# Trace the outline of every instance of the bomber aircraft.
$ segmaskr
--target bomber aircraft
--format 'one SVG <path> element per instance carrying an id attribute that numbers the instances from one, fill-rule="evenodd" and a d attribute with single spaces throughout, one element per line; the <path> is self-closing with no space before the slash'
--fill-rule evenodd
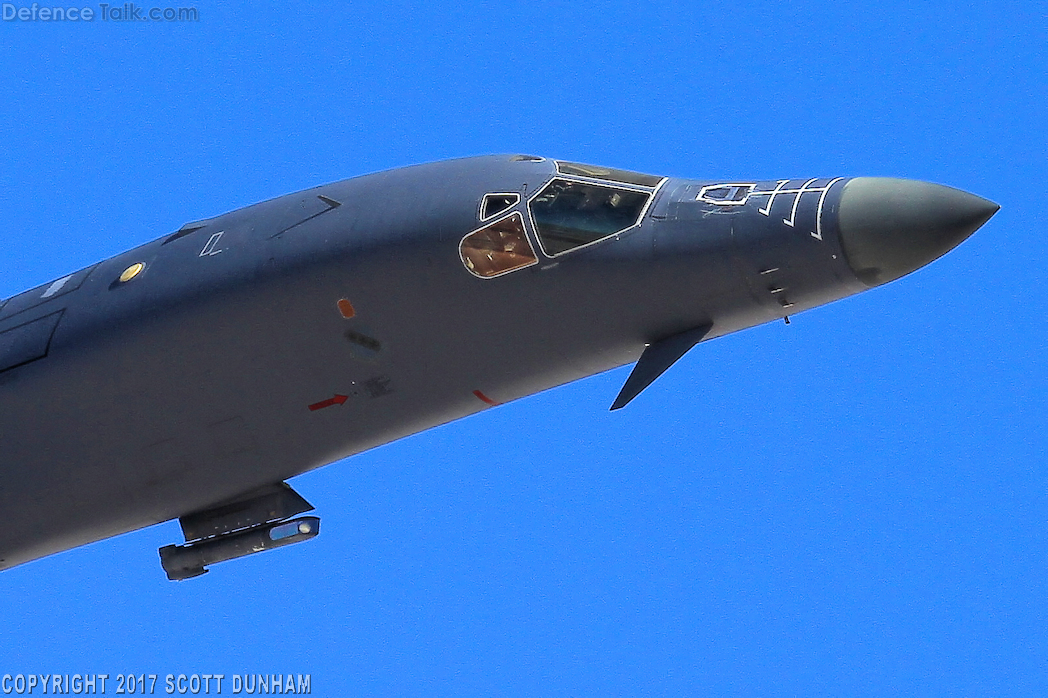
<path id="1" fill-rule="evenodd" d="M 897 279 L 942 256 L 984 224 L 999 208 L 987 199 L 941 185 L 891 178 L 843 177 L 746 181 L 707 181 L 666 177 L 526 155 L 490 155 L 420 165 L 347 179 L 187 224 L 173 233 L 0 302 L 0 569 L 177 517 L 186 541 L 159 549 L 168 579 L 198 577 L 213 563 L 310 539 L 320 530 L 311 505 L 285 482 L 296 475 L 402 437 L 589 375 L 637 362 L 610 408 L 621 409 L 697 343 L 789 316 Z"/>

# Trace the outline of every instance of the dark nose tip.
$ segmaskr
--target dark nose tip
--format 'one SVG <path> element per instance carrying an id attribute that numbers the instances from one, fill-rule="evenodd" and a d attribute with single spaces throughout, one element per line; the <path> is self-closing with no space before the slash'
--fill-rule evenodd
<path id="1" fill-rule="evenodd" d="M 1000 209 L 997 204 L 972 194 L 953 188 L 925 182 L 890 178 L 861 177 L 848 181 L 842 193 L 839 208 L 839 229 L 843 248 L 849 264 L 862 281 L 871 286 L 883 284 L 916 270 L 948 252 L 972 234 Z"/>

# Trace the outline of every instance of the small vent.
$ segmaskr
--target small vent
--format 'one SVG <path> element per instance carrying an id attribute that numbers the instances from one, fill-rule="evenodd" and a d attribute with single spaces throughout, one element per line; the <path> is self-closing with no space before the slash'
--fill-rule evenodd
<path id="1" fill-rule="evenodd" d="M 202 229 L 208 226 L 211 221 L 198 221 L 185 224 L 175 233 L 165 239 L 162 245 L 166 245 L 176 240 L 189 235 Z"/>

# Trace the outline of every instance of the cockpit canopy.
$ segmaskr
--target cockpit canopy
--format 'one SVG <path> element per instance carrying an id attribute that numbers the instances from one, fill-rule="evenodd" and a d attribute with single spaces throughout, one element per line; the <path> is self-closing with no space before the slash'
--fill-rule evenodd
<path id="1" fill-rule="evenodd" d="M 558 175 L 538 191 L 527 203 L 527 210 L 540 248 L 547 257 L 555 257 L 623 232 L 639 224 L 659 187 L 666 178 L 622 170 L 556 160 Z M 515 193 L 489 193 L 484 196 L 480 206 L 481 221 L 505 213 L 509 214 L 466 235 L 460 242 L 460 255 L 465 266 L 475 275 L 488 278 L 538 263 L 534 247 L 529 239 L 522 213 L 517 207 L 521 196 Z"/>
<path id="2" fill-rule="evenodd" d="M 549 256 L 556 256 L 623 231 L 637 224 L 651 196 L 650 192 L 636 191 L 598 184 L 557 178 L 546 185 L 528 204 L 542 250 Z"/>

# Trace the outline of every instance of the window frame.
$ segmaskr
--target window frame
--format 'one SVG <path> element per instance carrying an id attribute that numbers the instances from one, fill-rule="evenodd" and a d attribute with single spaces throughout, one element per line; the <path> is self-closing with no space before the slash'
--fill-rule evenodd
<path id="1" fill-rule="evenodd" d="M 555 259 L 606 241 L 612 238 L 617 238 L 641 226 L 644 219 L 662 188 L 669 178 L 663 176 L 654 187 L 625 184 L 602 179 L 577 176 L 565 176 L 558 172 L 546 182 L 526 201 L 529 222 L 540 251 L 546 258 Z M 531 205 L 544 191 L 558 181 L 600 186 L 625 192 L 646 194 L 648 198 L 638 214 L 634 223 L 627 227 L 581 245 L 553 254 L 547 251 L 538 225 L 535 220 Z"/>
<path id="2" fill-rule="evenodd" d="M 488 222 L 503 214 L 509 212 L 520 204 L 522 197 L 520 192 L 487 192 L 481 199 L 480 205 L 478 209 L 478 220 L 481 222 Z M 485 215 L 488 200 L 492 197 L 512 197 L 513 200 L 511 204 L 495 213 L 491 214 Z"/>
<path id="3" fill-rule="evenodd" d="M 527 222 L 522 212 L 511 208 L 504 216 L 492 218 L 479 227 L 472 230 L 463 236 L 460 240 L 457 248 L 461 264 L 469 273 L 478 278 L 486 280 L 496 278 L 537 265 L 540 261 L 535 245 L 528 233 Z M 470 237 L 515 217 L 519 219 L 521 233 L 531 252 L 532 260 L 526 263 L 489 275 L 480 274 L 466 263 L 466 257 L 463 251 L 463 246 L 466 241 Z"/>

